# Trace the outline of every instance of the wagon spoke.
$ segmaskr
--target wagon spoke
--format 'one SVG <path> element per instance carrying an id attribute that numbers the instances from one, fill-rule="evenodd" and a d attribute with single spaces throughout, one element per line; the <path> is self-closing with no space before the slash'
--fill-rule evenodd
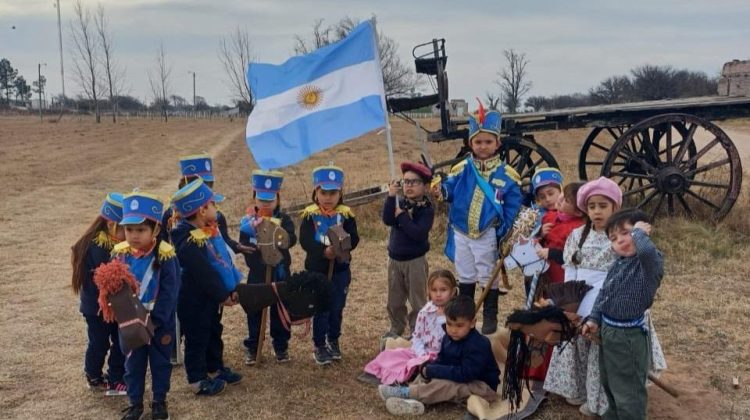
<path id="1" fill-rule="evenodd" d="M 691 209 L 684 198 L 683 198 L 682 194 L 677 194 L 677 197 L 682 206 L 685 210 L 687 215 L 691 218 L 693 217 L 693 213 Z"/>
<path id="2" fill-rule="evenodd" d="M 660 194 L 660 196 L 659 200 L 656 205 L 653 209 L 651 213 L 651 220 L 655 219 L 660 207 L 661 207 L 664 200 L 664 198 L 666 194 Z"/>
<path id="3" fill-rule="evenodd" d="M 667 195 L 667 199 L 668 213 L 670 216 L 674 216 L 675 212 L 674 199 L 674 194 L 668 193 Z"/>
<path id="4" fill-rule="evenodd" d="M 630 189 L 630 190 L 623 193 L 623 197 L 626 197 L 632 195 L 632 194 L 641 193 L 649 189 L 654 188 L 655 188 L 655 184 L 654 183 L 650 183 L 644 186 L 643 184 L 640 188 Z"/>
<path id="5" fill-rule="evenodd" d="M 620 156 L 627 160 L 628 159 L 635 161 L 641 165 L 644 169 L 648 169 L 653 172 L 656 172 L 656 168 L 652 165 L 639 156 L 627 149 L 623 148 L 618 156 Z"/>
<path id="6" fill-rule="evenodd" d="M 688 176 L 691 176 L 700 173 L 705 172 L 710 170 L 730 163 L 731 162 L 729 158 L 719 160 L 706 165 L 699 167 L 687 172 Z"/>
<path id="7" fill-rule="evenodd" d="M 666 138 L 666 161 L 671 163 L 672 159 L 672 134 L 671 125 L 670 128 L 666 133 L 665 140 Z"/>
<path id="8" fill-rule="evenodd" d="M 717 209 L 721 208 L 712 202 L 702 197 L 690 190 L 687 190 L 686 193 L 689 194 L 700 201 L 716 210 L 719 210 Z"/>
<path id="9" fill-rule="evenodd" d="M 656 196 L 659 192 L 658 190 L 654 189 L 655 190 L 646 195 L 646 197 L 641 202 L 636 205 L 636 208 L 643 208 L 646 204 L 652 200 L 654 196 Z"/>
<path id="10" fill-rule="evenodd" d="M 690 181 L 691 185 L 706 187 L 711 188 L 729 189 L 731 185 L 727 184 L 715 183 L 711 182 L 701 181 L 692 180 L 694 181 Z"/>
<path id="11" fill-rule="evenodd" d="M 685 134 L 683 134 L 683 141 L 680 146 L 680 147 L 675 155 L 674 162 L 681 162 L 689 146 L 694 140 L 694 135 L 697 129 L 698 124 L 692 124 Z"/>
<path id="12" fill-rule="evenodd" d="M 606 152 L 609 152 L 609 149 L 597 143 L 593 142 L 592 141 L 591 145 L 602 150 Z"/>
<path id="13" fill-rule="evenodd" d="M 719 138 L 715 137 L 712 141 L 705 146 L 690 159 L 686 163 L 683 167 L 688 167 L 692 166 L 715 145 L 720 142 Z"/>

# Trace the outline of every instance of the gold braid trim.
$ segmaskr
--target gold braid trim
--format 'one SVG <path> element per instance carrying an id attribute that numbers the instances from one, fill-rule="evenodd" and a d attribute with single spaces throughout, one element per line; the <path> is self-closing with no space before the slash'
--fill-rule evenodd
<path id="1" fill-rule="evenodd" d="M 176 257 L 175 248 L 169 243 L 165 241 L 161 241 L 158 252 L 158 258 L 160 262 L 162 262 L 170 259 Z"/>
<path id="2" fill-rule="evenodd" d="M 346 218 L 352 218 L 355 216 L 354 215 L 350 207 L 343 205 L 338 205 L 335 210 L 339 213 Z"/>
<path id="3" fill-rule="evenodd" d="M 301 214 L 301 218 L 306 218 L 310 217 L 314 215 L 320 214 L 320 210 L 318 205 L 316 204 L 311 204 L 304 209 Z"/>
<path id="4" fill-rule="evenodd" d="M 210 235 L 202 230 L 203 229 L 197 228 L 199 229 L 194 229 L 190 231 L 190 236 L 188 237 L 188 241 L 193 243 L 197 245 L 198 247 L 202 247 L 206 244 L 210 237 Z"/>
<path id="5" fill-rule="evenodd" d="M 311 204 L 304 209 L 301 214 L 301 218 L 305 218 L 321 214 L 321 210 L 317 204 Z M 343 205 L 338 205 L 335 209 L 336 212 L 340 214 L 346 218 L 351 218 L 355 217 L 350 207 Z"/>
<path id="6" fill-rule="evenodd" d="M 482 207 L 486 197 L 481 188 L 477 185 L 474 190 L 469 210 L 467 226 L 468 231 L 467 234 L 470 238 L 475 239 L 479 238 L 481 235 L 479 228 L 480 219 Z"/>
<path id="7" fill-rule="evenodd" d="M 108 250 L 112 250 L 115 245 L 115 242 L 106 231 L 99 231 L 95 238 L 94 236 L 93 242 L 97 245 Z"/>

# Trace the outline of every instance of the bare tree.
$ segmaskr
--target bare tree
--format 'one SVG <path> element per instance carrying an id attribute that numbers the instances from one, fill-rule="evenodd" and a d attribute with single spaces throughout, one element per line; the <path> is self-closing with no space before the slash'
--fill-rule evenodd
<path id="1" fill-rule="evenodd" d="M 519 53 L 512 49 L 503 51 L 507 66 L 498 73 L 499 79 L 495 82 L 500 88 L 503 94 L 503 103 L 505 110 L 512 113 L 516 112 L 521 104 L 521 99 L 530 89 L 532 85 L 527 79 L 527 75 L 526 67 L 529 63 L 526 57 L 525 53 Z"/>
<path id="2" fill-rule="evenodd" d="M 219 51 L 219 58 L 223 66 L 228 79 L 227 83 L 232 91 L 235 101 L 240 102 L 244 102 L 248 108 L 252 108 L 252 94 L 250 89 L 246 80 L 246 74 L 251 62 L 256 59 L 253 55 L 249 36 L 246 30 L 242 29 L 238 26 L 228 38 L 222 38 Z"/>
<path id="3" fill-rule="evenodd" d="M 486 101 L 487 105 L 490 110 L 498 110 L 498 108 L 500 100 L 500 96 L 493 93 L 488 92 L 487 91 L 485 95 L 486 97 Z"/>
<path id="4" fill-rule="evenodd" d="M 106 19 L 103 6 L 99 4 L 94 19 L 97 33 L 99 37 L 99 45 L 101 53 L 100 62 L 106 77 L 106 83 L 108 90 L 110 104 L 112 108 L 112 117 L 113 123 L 116 123 L 116 116 L 118 112 L 118 98 L 122 92 L 122 86 L 124 79 L 124 72 L 113 57 L 113 47 L 114 45 L 112 35 L 108 28 L 108 20 Z"/>
<path id="5" fill-rule="evenodd" d="M 156 68 L 154 72 L 150 71 L 148 73 L 149 82 L 152 94 L 154 97 L 154 103 L 158 104 L 165 122 L 168 121 L 167 109 L 169 104 L 168 100 L 171 93 L 170 79 L 172 70 L 172 65 L 167 63 L 163 42 L 160 42 L 160 44 L 156 59 Z"/>
<path id="6" fill-rule="evenodd" d="M 419 83 L 418 77 L 411 69 L 403 63 L 398 55 L 398 44 L 391 38 L 385 35 L 382 31 L 378 31 L 378 43 L 379 57 L 383 74 L 383 78 L 386 95 L 390 96 L 407 94 L 417 87 Z M 311 40 L 305 40 L 301 35 L 295 35 L 294 51 L 298 54 L 304 54 L 314 51 L 319 48 L 341 40 L 347 36 L 361 21 L 348 17 L 344 17 L 336 24 L 325 27 L 322 19 L 317 19 L 313 25 Z"/>
<path id="7" fill-rule="evenodd" d="M 84 7 L 81 0 L 77 0 L 74 4 L 74 9 L 75 19 L 70 23 L 72 38 L 74 45 L 73 59 L 75 70 L 74 74 L 79 85 L 83 89 L 85 96 L 93 102 L 95 114 L 96 122 L 100 123 L 100 115 L 98 95 L 99 93 L 99 72 L 98 59 L 100 51 L 95 38 L 95 30 L 91 26 L 91 14 L 89 9 Z"/>
<path id="8" fill-rule="evenodd" d="M 530 96 L 525 102 L 525 106 L 532 108 L 534 112 L 538 112 L 543 110 L 548 107 L 548 99 L 543 96 Z"/>

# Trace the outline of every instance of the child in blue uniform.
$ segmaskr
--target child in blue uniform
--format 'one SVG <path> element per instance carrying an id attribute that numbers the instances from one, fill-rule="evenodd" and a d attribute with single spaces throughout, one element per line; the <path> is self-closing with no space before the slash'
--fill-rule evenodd
<path id="1" fill-rule="evenodd" d="M 241 245 L 252 247 L 255 251 L 243 254 L 249 270 L 247 284 L 260 284 L 265 282 L 266 267 L 258 250 L 255 229 L 256 224 L 264 217 L 269 217 L 275 223 L 279 224 L 289 235 L 289 248 L 293 247 L 297 241 L 294 224 L 289 216 L 280 210 L 280 197 L 279 193 L 283 180 L 283 173 L 276 171 L 255 170 L 252 174 L 252 181 L 254 204 L 248 211 L 246 215 L 241 219 L 239 241 Z M 288 343 L 291 335 L 280 319 L 277 304 L 270 308 L 270 333 L 277 363 L 289 362 Z M 256 361 L 261 323 L 262 311 L 247 315 L 249 336 L 243 342 L 245 349 L 245 365 L 254 365 Z M 289 249 L 281 250 L 284 260 L 272 270 L 272 282 L 283 281 L 290 276 L 291 258 Z"/>
<path id="2" fill-rule="evenodd" d="M 356 220 L 350 208 L 343 205 L 342 191 L 345 174 L 341 168 L 334 166 L 324 166 L 313 169 L 314 192 L 312 196 L 313 204 L 304 209 L 301 219 L 299 241 L 306 254 L 305 269 L 328 275 L 329 265 L 333 265 L 331 280 L 333 285 L 332 304 L 329 311 L 316 314 L 313 319 L 314 360 L 320 365 L 330 364 L 334 360 L 340 360 L 342 355 L 339 343 L 341 332 L 344 309 L 351 277 L 350 264 L 336 262 L 334 251 L 325 235 L 331 226 L 341 224 L 346 232 L 350 235 L 352 250 L 356 248 L 359 241 Z"/>
<path id="3" fill-rule="evenodd" d="M 235 288 L 242 278 L 242 274 L 235 267 L 229 250 L 216 225 L 217 210 L 214 201 L 214 192 L 199 178 L 179 190 L 172 198 L 172 203 L 181 219 L 171 234 L 176 248 L 181 270 L 182 286 L 180 290 L 177 310 L 182 331 L 185 337 L 185 365 L 188 381 L 197 395 L 215 395 L 223 391 L 226 384 L 238 384 L 243 377 L 223 364 L 222 305 L 231 306 L 237 304 Z"/>
<path id="4" fill-rule="evenodd" d="M 149 312 L 155 326 L 155 331 L 150 343 L 135 350 L 126 356 L 125 369 L 125 379 L 130 406 L 125 410 L 124 420 L 137 420 L 143 416 L 143 403 L 147 365 L 151 368 L 153 398 L 152 403 L 152 419 L 169 419 L 166 399 L 170 386 L 171 369 L 170 352 L 175 333 L 175 309 L 179 287 L 177 260 L 172 246 L 159 238 L 160 223 L 163 213 L 163 203 L 154 195 L 138 192 L 134 192 L 123 197 L 123 217 L 121 223 L 124 227 L 126 240 L 114 246 L 113 256 L 127 264 L 139 284 L 139 299 Z"/>
<path id="5" fill-rule="evenodd" d="M 498 154 L 500 145 L 501 115 L 496 111 L 485 112 L 480 102 L 479 117 L 469 116 L 469 145 L 472 151 L 471 155 L 453 167 L 446 179 L 433 183 L 433 193 L 450 203 L 449 216 L 449 229 L 445 251 L 446 256 L 454 262 L 459 279 L 459 292 L 473 298 L 477 282 L 483 287 L 487 285 L 498 257 L 498 243 L 512 227 L 515 218 L 521 206 L 522 199 L 519 176 L 514 169 L 504 163 Z M 484 303 L 482 333 L 491 334 L 496 331 L 499 293 L 495 281 Z"/>
<path id="6" fill-rule="evenodd" d="M 189 183 L 199 178 L 201 178 L 209 188 L 213 189 L 214 179 L 212 160 L 210 156 L 206 155 L 192 155 L 180 158 L 180 163 L 181 177 L 178 183 L 178 189 L 182 188 Z M 232 239 L 229 234 L 226 218 L 220 211 L 217 211 L 216 219 L 216 223 L 221 234 L 224 240 L 234 253 L 248 252 L 248 249 Z M 162 239 L 167 239 L 171 230 L 176 227 L 178 220 L 171 206 L 165 211 L 163 219 L 163 224 L 166 228 L 162 234 Z M 218 193 L 214 193 L 214 203 L 220 203 L 225 200 L 225 197 Z"/>
<path id="7" fill-rule="evenodd" d="M 72 263 L 73 269 L 72 284 L 73 292 L 80 295 L 80 311 L 86 320 L 88 341 L 84 363 L 84 369 L 88 386 L 91 390 L 106 389 L 106 395 L 125 395 L 124 370 L 124 357 L 120 349 L 117 324 L 105 322 L 100 313 L 98 299 L 99 291 L 93 280 L 93 271 L 100 265 L 109 261 L 113 245 L 125 239 L 124 229 L 119 224 L 122 218 L 122 195 L 118 193 L 109 193 L 104 200 L 99 215 L 93 223 L 72 247 Z M 108 352 L 108 374 L 102 377 L 102 369 Z"/>

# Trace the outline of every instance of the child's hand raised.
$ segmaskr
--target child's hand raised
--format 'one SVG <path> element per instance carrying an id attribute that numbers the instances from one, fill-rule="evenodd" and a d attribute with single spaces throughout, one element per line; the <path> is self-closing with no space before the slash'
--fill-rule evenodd
<path id="1" fill-rule="evenodd" d="M 548 234 L 554 225 L 553 223 L 546 223 L 542 225 L 541 230 L 541 236 L 544 237 Z"/>
<path id="2" fill-rule="evenodd" d="M 400 182 L 396 180 L 394 180 L 389 183 L 388 188 L 388 193 L 389 197 L 395 197 L 400 189 L 401 189 Z"/>
<path id="3" fill-rule="evenodd" d="M 583 326 L 581 333 L 583 336 L 590 340 L 594 340 L 597 335 L 599 327 L 595 322 L 588 320 Z"/>
<path id="4" fill-rule="evenodd" d="M 645 234 L 650 236 L 651 231 L 652 227 L 651 224 L 643 221 L 637 221 L 633 226 L 634 229 L 637 228 L 642 230 Z"/>

